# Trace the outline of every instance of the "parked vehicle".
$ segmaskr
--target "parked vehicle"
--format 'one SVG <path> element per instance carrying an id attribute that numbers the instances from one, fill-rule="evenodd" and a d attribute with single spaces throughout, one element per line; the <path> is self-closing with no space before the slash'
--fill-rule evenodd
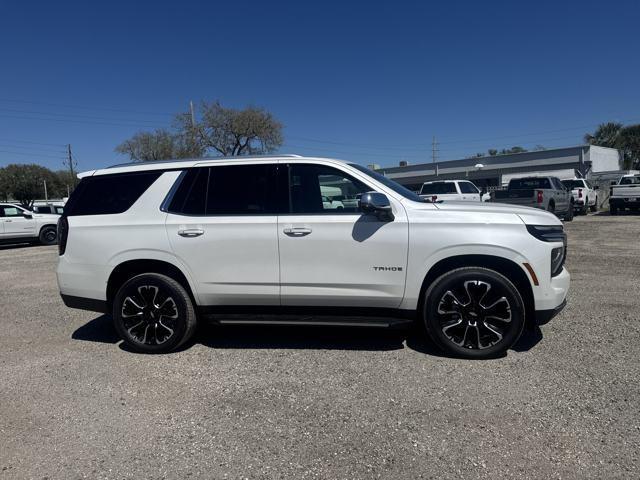
<path id="1" fill-rule="evenodd" d="M 586 215 L 590 209 L 593 212 L 597 211 L 598 207 L 598 186 L 592 186 L 591 183 L 584 179 L 578 178 L 573 179 L 561 180 L 566 189 L 570 191 L 573 197 L 574 211 Z"/>
<path id="2" fill-rule="evenodd" d="M 281 156 L 138 163 L 84 173 L 59 222 L 60 240 L 57 279 L 66 306 L 111 313 L 117 331 L 128 347 L 144 352 L 170 352 L 189 341 L 199 320 L 212 319 L 220 323 L 298 323 L 385 326 L 402 321 L 420 321 L 435 344 L 450 354 L 471 358 L 485 358 L 503 353 L 516 342 L 527 322 L 545 323 L 564 307 L 570 277 L 564 266 L 566 240 L 561 221 L 547 212 L 496 204 L 461 202 L 426 203 L 417 195 L 382 175 L 355 164 L 330 159 Z M 357 208 L 327 209 L 322 198 L 322 183 L 337 180 L 361 197 Z"/>
<path id="3" fill-rule="evenodd" d="M 344 205 L 342 201 L 333 199 L 329 197 L 323 196 L 322 195 L 322 200 L 324 209 L 327 210 L 339 210 L 344 209 Z"/>
<path id="4" fill-rule="evenodd" d="M 35 213 L 43 214 L 47 214 L 62 215 L 64 208 L 64 202 L 59 201 L 45 202 L 35 201 L 30 209 Z"/>
<path id="5" fill-rule="evenodd" d="M 38 241 L 45 245 L 52 245 L 56 243 L 57 239 L 57 233 L 56 226 L 59 216 L 50 214 L 41 214 L 32 212 L 18 205 L 7 203 L 0 203 L 0 243 L 8 243 L 27 242 Z"/>
<path id="6" fill-rule="evenodd" d="M 521 206 L 527 206 L 549 211 L 564 219 L 566 221 L 572 221 L 574 212 L 573 197 L 558 178 L 550 176 L 530 176 L 532 177 L 515 178 L 510 180 L 506 190 L 497 190 L 493 192 L 491 202 L 503 203 Z"/>
<path id="7" fill-rule="evenodd" d="M 632 175 L 626 175 L 620 178 L 616 185 L 611 185 L 610 190 L 609 202 L 610 208 L 610 215 L 616 215 L 619 211 L 623 211 L 626 209 L 637 211 L 640 207 L 640 175 L 636 174 Z"/>
<path id="8" fill-rule="evenodd" d="M 445 180 L 426 182 L 422 185 L 419 195 L 424 199 L 430 201 L 481 201 L 481 191 L 472 182 L 464 180 Z"/>

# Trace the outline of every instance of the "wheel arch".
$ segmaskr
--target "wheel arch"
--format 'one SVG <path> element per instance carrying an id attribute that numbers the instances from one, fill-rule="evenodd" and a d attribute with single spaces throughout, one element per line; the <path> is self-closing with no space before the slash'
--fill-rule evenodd
<path id="1" fill-rule="evenodd" d="M 57 224 L 53 223 L 46 223 L 42 225 L 41 225 L 38 231 L 38 234 L 39 236 L 42 232 L 44 228 L 51 227 L 55 228 L 57 231 Z"/>
<path id="2" fill-rule="evenodd" d="M 507 258 L 493 255 L 471 254 L 467 255 L 454 255 L 440 260 L 431 267 L 424 278 L 420 291 L 418 306 L 418 315 L 422 315 L 424 307 L 425 297 L 426 292 L 429 287 L 437 278 L 451 270 L 462 267 L 481 267 L 491 269 L 506 276 L 515 286 L 522 296 L 525 308 L 525 317 L 527 323 L 535 321 L 535 307 L 533 290 L 528 276 L 524 269 L 512 260 Z"/>
<path id="3" fill-rule="evenodd" d="M 119 288 L 128 280 L 140 274 L 147 273 L 156 273 L 168 276 L 176 281 L 185 288 L 191 299 L 194 305 L 197 305 L 193 290 L 187 277 L 180 268 L 173 264 L 163 260 L 153 259 L 136 259 L 125 261 L 117 265 L 111 272 L 107 281 L 106 297 L 108 311 L 111 310 L 113 300 Z"/>

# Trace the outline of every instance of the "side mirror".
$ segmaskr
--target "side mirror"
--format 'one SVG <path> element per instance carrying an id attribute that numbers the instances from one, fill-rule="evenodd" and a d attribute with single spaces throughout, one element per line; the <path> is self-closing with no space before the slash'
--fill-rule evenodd
<path id="1" fill-rule="evenodd" d="M 31 219 L 33 218 L 33 214 L 26 212 L 24 212 L 23 215 L 24 218 L 27 219 Z"/>
<path id="2" fill-rule="evenodd" d="M 394 219 L 390 202 L 386 195 L 382 193 L 373 191 L 375 192 L 371 192 L 363 193 L 358 201 L 358 208 L 365 214 L 374 214 L 382 221 L 393 221 Z"/>

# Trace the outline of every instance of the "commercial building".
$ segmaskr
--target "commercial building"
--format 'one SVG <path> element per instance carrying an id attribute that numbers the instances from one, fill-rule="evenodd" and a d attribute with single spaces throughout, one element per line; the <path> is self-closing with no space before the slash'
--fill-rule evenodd
<path id="1" fill-rule="evenodd" d="M 472 181 L 480 188 L 492 189 L 507 184 L 511 178 L 532 175 L 552 175 L 563 179 L 576 177 L 595 178 L 621 175 L 622 155 L 617 149 L 588 145 L 560 148 L 512 154 L 468 158 L 464 159 L 409 165 L 387 168 L 379 168 L 379 172 L 417 192 L 425 181 L 453 179 L 467 179 Z"/>

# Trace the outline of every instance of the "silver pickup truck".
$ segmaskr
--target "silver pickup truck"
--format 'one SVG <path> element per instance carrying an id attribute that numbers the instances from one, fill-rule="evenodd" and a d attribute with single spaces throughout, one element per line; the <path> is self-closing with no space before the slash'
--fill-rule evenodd
<path id="1" fill-rule="evenodd" d="M 511 204 L 521 206 L 527 206 L 546 210 L 555 214 L 566 221 L 572 221 L 574 212 L 573 197 L 571 193 L 562 183 L 558 178 L 550 176 L 533 176 L 527 177 L 511 179 L 506 190 L 497 190 L 493 192 L 489 201 L 499 203 Z"/>
<path id="2" fill-rule="evenodd" d="M 618 182 L 610 187 L 610 196 L 609 198 L 610 214 L 615 215 L 620 211 L 624 211 L 625 208 L 636 211 L 640 208 L 640 175 L 636 174 L 634 175 L 626 175 L 620 178 Z"/>

